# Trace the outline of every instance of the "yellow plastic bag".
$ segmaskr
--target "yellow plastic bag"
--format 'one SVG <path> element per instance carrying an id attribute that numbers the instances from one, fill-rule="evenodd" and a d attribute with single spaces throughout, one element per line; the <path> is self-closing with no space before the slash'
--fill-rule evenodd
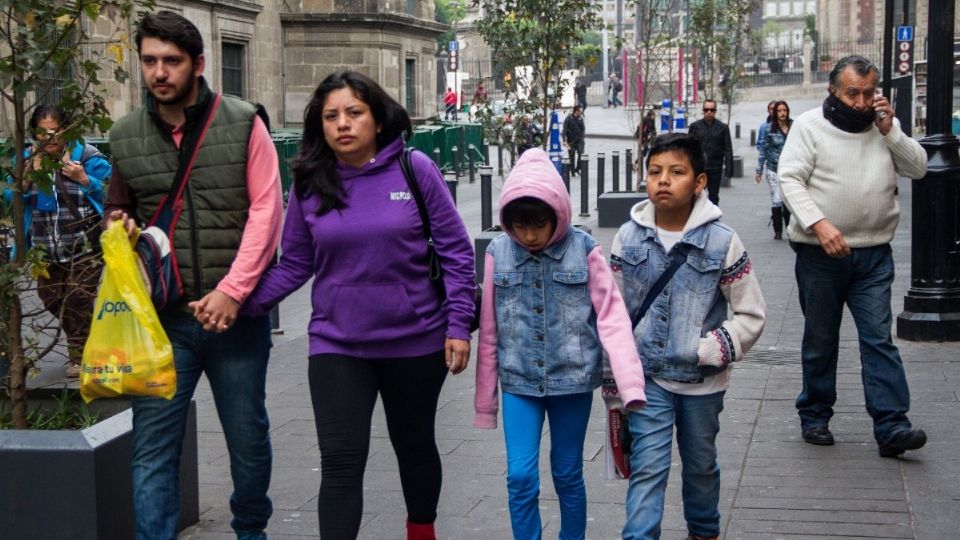
<path id="1" fill-rule="evenodd" d="M 80 380 L 81 394 L 86 403 L 101 397 L 113 397 L 121 395 L 155 396 L 171 399 L 176 391 L 176 376 L 172 346 L 160 322 L 137 266 L 134 252 L 122 223 L 114 221 L 101 237 L 105 266 L 95 305 L 90 333 L 83 352 Z"/>

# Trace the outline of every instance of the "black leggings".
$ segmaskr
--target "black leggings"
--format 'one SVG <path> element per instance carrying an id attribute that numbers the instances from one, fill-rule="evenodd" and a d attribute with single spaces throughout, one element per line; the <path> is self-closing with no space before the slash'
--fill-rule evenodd
<path id="1" fill-rule="evenodd" d="M 363 477 L 370 444 L 371 419 L 378 393 L 382 397 L 390 439 L 397 456 L 402 487 L 409 521 L 424 524 L 435 522 L 442 480 L 441 463 L 435 440 L 435 417 L 440 391 L 448 370 L 445 364 L 443 350 L 426 356 L 411 358 L 365 359 L 333 354 L 311 355 L 308 375 L 321 457 L 321 482 L 318 501 L 319 529 L 323 540 L 352 540 L 357 537 L 363 506 Z"/>

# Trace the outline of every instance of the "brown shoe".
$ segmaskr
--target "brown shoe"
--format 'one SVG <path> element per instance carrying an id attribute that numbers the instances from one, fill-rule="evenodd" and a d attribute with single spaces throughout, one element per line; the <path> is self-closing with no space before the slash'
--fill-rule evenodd
<path id="1" fill-rule="evenodd" d="M 81 372 L 81 367 L 79 364 L 69 363 L 66 365 L 65 376 L 68 378 L 78 378 Z"/>

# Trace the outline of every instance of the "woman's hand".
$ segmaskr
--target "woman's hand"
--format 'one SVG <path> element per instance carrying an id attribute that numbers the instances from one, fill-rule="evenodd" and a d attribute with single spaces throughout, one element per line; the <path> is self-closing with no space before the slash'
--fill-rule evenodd
<path id="1" fill-rule="evenodd" d="M 80 162 L 70 160 L 68 156 L 65 155 L 62 161 L 61 172 L 67 178 L 81 185 L 85 186 L 89 184 L 90 182 L 85 170 Z"/>
<path id="2" fill-rule="evenodd" d="M 451 373 L 456 374 L 460 373 L 467 367 L 470 353 L 470 341 L 452 338 L 447 338 L 445 344 L 445 362 Z"/>
<path id="3" fill-rule="evenodd" d="M 761 182 L 762 174 L 758 172 L 755 176 L 755 180 L 758 184 Z"/>

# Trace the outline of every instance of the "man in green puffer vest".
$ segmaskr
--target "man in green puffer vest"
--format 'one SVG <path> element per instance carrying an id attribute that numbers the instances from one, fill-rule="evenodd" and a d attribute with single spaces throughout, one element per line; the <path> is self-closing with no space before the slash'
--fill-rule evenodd
<path id="1" fill-rule="evenodd" d="M 162 325 L 172 343 L 177 371 L 177 392 L 172 400 L 137 396 L 133 401 L 134 444 L 132 470 L 137 539 L 175 539 L 179 516 L 179 461 L 189 404 L 201 374 L 207 374 L 229 450 L 234 491 L 230 501 L 237 538 L 263 538 L 273 508 L 267 493 L 271 475 L 272 457 L 265 401 L 265 376 L 271 343 L 268 317 L 238 317 L 239 307 L 253 290 L 275 254 L 282 214 L 278 160 L 265 120 L 255 105 L 224 95 L 213 110 L 216 98 L 202 76 L 205 64 L 202 38 L 197 28 L 185 18 L 168 10 L 145 16 L 137 28 L 136 39 L 143 79 L 149 91 L 146 105 L 121 118 L 110 131 L 113 168 L 107 203 L 106 221 L 121 220 L 133 238 L 138 225 L 147 224 L 172 186 L 177 169 L 196 151 L 196 158 L 183 192 L 182 207 L 171 242 L 183 282 L 184 301 L 159 313 Z M 215 111 L 200 145 L 196 148 L 209 110 Z"/>

